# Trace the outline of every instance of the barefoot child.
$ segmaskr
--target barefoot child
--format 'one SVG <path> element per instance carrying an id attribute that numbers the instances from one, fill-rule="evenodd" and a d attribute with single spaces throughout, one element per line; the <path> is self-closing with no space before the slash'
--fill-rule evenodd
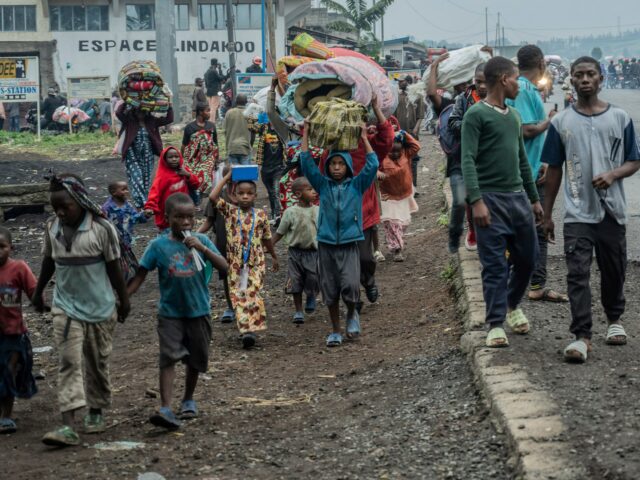
<path id="1" fill-rule="evenodd" d="M 198 411 L 193 397 L 199 374 L 208 371 L 208 351 L 211 338 L 210 303 L 206 268 L 198 269 L 198 260 L 193 256 L 198 255 L 203 264 L 208 260 L 217 270 L 226 270 L 227 263 L 206 235 L 197 233 L 190 235 L 195 219 L 195 206 L 188 194 L 176 193 L 168 197 L 164 210 L 170 230 L 160 235 L 150 243 L 144 253 L 136 276 L 129 286 L 129 292 L 132 296 L 143 283 L 149 271 L 158 270 L 160 293 L 158 317 L 160 384 L 161 406 L 158 412 L 150 417 L 150 423 L 168 429 L 178 429 L 181 425 L 171 407 L 176 362 L 181 361 L 186 365 L 185 393 L 182 400 L 180 418 L 185 419 L 196 418 Z"/>
<path id="2" fill-rule="evenodd" d="M 184 165 L 184 161 L 180 152 L 174 147 L 171 146 L 164 149 L 161 153 L 157 171 L 152 184 L 144 210 L 147 216 L 155 215 L 155 222 L 158 228 L 161 232 L 169 228 L 168 220 L 164 210 L 167 198 L 172 194 L 180 192 L 188 194 L 191 192 L 195 193 L 200 185 L 200 180 Z"/>
<path id="3" fill-rule="evenodd" d="M 268 217 L 265 211 L 254 207 L 256 196 L 256 184 L 251 181 L 242 181 L 235 184 L 232 195 L 236 200 L 237 206 L 219 197 L 223 187 L 231 181 L 231 171 L 229 171 L 213 190 L 209 198 L 212 203 L 224 217 L 227 236 L 227 259 L 229 263 L 229 286 L 237 324 L 242 336 L 242 342 L 245 349 L 253 348 L 256 341 L 255 333 L 266 329 L 266 314 L 262 292 L 266 270 L 265 249 L 271 254 L 273 261 L 273 270 L 278 271 L 278 261 L 272 241 Z"/>
<path id="4" fill-rule="evenodd" d="M 31 297 L 35 291 L 36 283 L 35 277 L 25 261 L 10 259 L 13 247 L 11 232 L 7 229 L 0 226 L 0 434 L 7 434 L 16 432 L 16 425 L 12 418 L 12 411 L 15 397 L 28 399 L 38 391 L 32 373 L 33 358 L 30 340 L 22 314 L 22 291 Z"/>
<path id="5" fill-rule="evenodd" d="M 318 195 L 305 177 L 299 177 L 293 182 L 292 189 L 298 200 L 298 204 L 287 209 L 282 217 L 281 221 L 273 241 L 274 245 L 284 237 L 288 247 L 288 278 L 286 286 L 286 293 L 292 294 L 296 311 L 293 318 L 295 324 L 304 324 L 304 314 L 302 308 L 302 294 L 306 292 L 305 312 L 310 313 L 315 311 L 317 294 L 319 289 L 317 278 L 317 222 L 319 207 L 315 205 Z"/>
<path id="6" fill-rule="evenodd" d="M 379 173 L 381 198 L 381 218 L 385 231 L 387 246 L 394 256 L 393 260 L 397 262 L 404 261 L 403 251 L 404 247 L 404 233 L 411 221 L 411 214 L 418 210 L 418 206 L 414 199 L 414 188 L 412 180 L 412 159 L 415 158 L 420 149 L 420 145 L 411 135 L 401 130 L 396 134 L 392 148 L 389 154 L 383 159 Z"/>
<path id="7" fill-rule="evenodd" d="M 323 295 L 324 303 L 328 306 L 333 330 L 326 340 L 327 347 L 338 346 L 342 344 L 341 328 L 339 314 L 339 301 L 341 296 L 347 307 L 347 335 L 352 338 L 360 334 L 359 316 L 356 310 L 356 305 L 359 300 L 360 264 L 360 256 L 358 242 L 364 239 L 362 219 L 362 204 L 363 196 L 375 179 L 379 161 L 367 137 L 366 125 L 362 125 L 361 140 L 366 153 L 366 164 L 359 174 L 354 177 L 352 159 L 348 152 L 329 152 L 323 175 L 309 152 L 307 124 L 305 126 L 302 145 L 301 164 L 303 173 L 320 196 L 320 213 L 318 221 L 318 270 L 320 286 Z"/>
<path id="8" fill-rule="evenodd" d="M 75 411 L 88 405 L 90 411 L 84 418 L 84 432 L 99 433 L 106 429 L 102 411 L 111 403 L 111 389 L 109 375 L 109 358 L 112 348 L 112 337 L 117 319 L 124 321 L 131 309 L 121 268 L 118 232 L 103 216 L 101 209 L 89 196 L 82 181 L 72 173 L 51 177 L 50 201 L 56 216 L 47 222 L 45 231 L 41 272 L 33 299 L 36 309 L 43 311 L 43 292 L 55 272 L 56 278 L 52 308 L 54 336 L 59 354 L 58 397 L 63 426 L 46 434 L 42 439 L 45 444 L 59 447 L 79 445 L 81 440 L 75 430 Z M 116 308 L 114 290 L 118 295 L 120 305 Z"/>
<path id="9" fill-rule="evenodd" d="M 147 215 L 143 212 L 138 212 L 128 200 L 129 196 L 129 191 L 128 184 L 124 181 L 114 181 L 107 186 L 111 197 L 103 204 L 102 209 L 106 217 L 116 228 L 120 234 L 124 246 L 131 248 L 133 241 L 133 226 L 139 223 L 146 223 L 147 219 Z"/>
<path id="10" fill-rule="evenodd" d="M 207 201 L 204 211 L 205 220 L 198 230 L 198 233 L 206 234 L 209 230 L 213 229 L 215 236 L 215 245 L 222 256 L 226 259 L 227 255 L 227 235 L 224 217 L 216 208 L 212 201 Z M 236 319 L 230 294 L 227 270 L 219 270 L 219 277 L 223 284 L 227 308 L 224 311 L 221 318 L 221 323 L 231 323 Z M 231 201 L 227 193 L 226 184 L 220 196 L 228 202 Z M 224 176 L 230 171 L 230 167 L 226 164 L 221 174 Z"/>

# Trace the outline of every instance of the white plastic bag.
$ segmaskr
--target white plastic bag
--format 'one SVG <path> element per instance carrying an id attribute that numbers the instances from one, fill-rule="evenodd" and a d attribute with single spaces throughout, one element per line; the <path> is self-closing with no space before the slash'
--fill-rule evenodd
<path id="1" fill-rule="evenodd" d="M 438 66 L 438 77 L 437 84 L 438 88 L 449 90 L 453 90 L 454 86 L 467 82 L 473 79 L 476 66 L 489 60 L 491 56 L 488 52 L 482 51 L 483 45 L 476 45 L 451 51 L 449 58 L 441 62 Z M 427 85 L 431 72 L 431 66 L 429 66 L 425 72 L 422 79 L 425 85 Z"/>

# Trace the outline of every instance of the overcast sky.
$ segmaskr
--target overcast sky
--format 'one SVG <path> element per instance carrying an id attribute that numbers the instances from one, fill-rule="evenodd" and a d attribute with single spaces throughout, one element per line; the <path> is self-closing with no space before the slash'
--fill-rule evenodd
<path id="1" fill-rule="evenodd" d="M 622 31 L 640 28 L 640 8 L 638 0 L 537 0 L 533 1 L 517 0 L 396 0 L 389 10 L 385 18 L 385 38 L 389 38 L 413 35 L 418 40 L 428 39 L 439 40 L 443 39 L 464 43 L 485 42 L 485 27 L 484 8 L 489 7 L 489 38 L 492 43 L 495 37 L 497 13 L 501 11 L 505 30 L 505 37 L 517 43 L 524 41 L 533 42 L 539 40 L 576 35 L 602 34 L 607 32 L 616 33 L 619 19 Z"/>

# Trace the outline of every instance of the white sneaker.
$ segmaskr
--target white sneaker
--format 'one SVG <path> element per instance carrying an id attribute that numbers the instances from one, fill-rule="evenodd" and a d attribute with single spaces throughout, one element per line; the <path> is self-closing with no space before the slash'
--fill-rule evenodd
<path id="1" fill-rule="evenodd" d="M 386 259 L 384 255 L 379 251 L 375 251 L 374 253 L 374 257 L 377 262 L 384 262 Z"/>

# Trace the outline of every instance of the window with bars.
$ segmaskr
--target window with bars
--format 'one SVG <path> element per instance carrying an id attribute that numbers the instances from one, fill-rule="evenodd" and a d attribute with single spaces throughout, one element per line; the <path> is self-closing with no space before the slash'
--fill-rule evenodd
<path id="1" fill-rule="evenodd" d="M 4 6 L 0 7 L 0 31 L 8 32 L 13 31 L 36 31 L 36 7 L 33 5 L 13 5 L 11 6 Z"/>
<path id="2" fill-rule="evenodd" d="M 132 31 L 136 31 L 155 30 L 155 12 L 154 5 L 146 4 L 126 4 L 126 18 L 127 30 Z"/>
<path id="3" fill-rule="evenodd" d="M 235 28 L 240 29 L 260 29 L 262 24 L 262 8 L 260 3 L 244 3 L 240 4 L 234 4 L 233 8 L 235 20 Z M 223 4 L 200 4 L 198 11 L 199 30 L 213 30 L 226 28 L 226 6 Z"/>
<path id="4" fill-rule="evenodd" d="M 50 15 L 50 31 L 109 31 L 109 6 L 51 6 L 49 10 Z"/>

